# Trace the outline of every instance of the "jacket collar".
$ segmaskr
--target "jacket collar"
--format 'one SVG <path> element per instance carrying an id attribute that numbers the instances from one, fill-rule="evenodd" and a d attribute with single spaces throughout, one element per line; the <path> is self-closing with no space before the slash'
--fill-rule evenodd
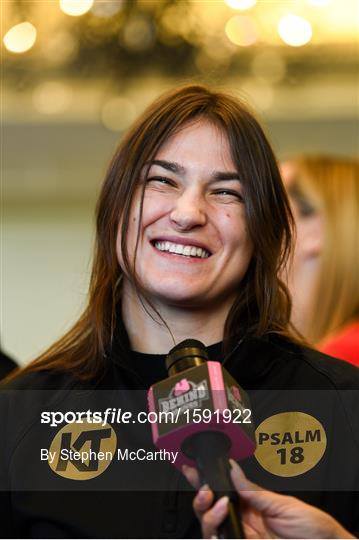
<path id="1" fill-rule="evenodd" d="M 262 386 L 261 382 L 266 379 L 268 374 L 283 356 L 288 355 L 296 347 L 288 340 L 276 334 L 267 334 L 260 337 L 247 336 L 239 335 L 231 347 L 228 354 L 223 355 L 221 343 L 209 347 L 210 359 L 221 361 L 224 366 L 244 388 L 258 388 Z M 127 382 L 132 379 L 134 387 L 144 387 L 144 381 L 140 374 L 134 368 L 131 356 L 130 345 L 127 333 L 122 318 L 118 317 L 117 322 L 117 328 L 111 348 L 108 353 L 109 362 L 127 373 Z"/>

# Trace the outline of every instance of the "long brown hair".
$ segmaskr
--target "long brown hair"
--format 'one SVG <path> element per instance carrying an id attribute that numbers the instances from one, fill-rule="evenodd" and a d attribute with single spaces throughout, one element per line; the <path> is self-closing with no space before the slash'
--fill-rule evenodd
<path id="1" fill-rule="evenodd" d="M 311 343 L 319 344 L 342 329 L 345 325 L 359 317 L 359 220 L 359 161 L 352 158 L 318 155 L 313 155 L 288 159 L 296 172 L 289 190 L 293 197 L 302 201 L 312 212 L 322 214 L 324 222 L 324 237 L 320 255 L 320 264 L 315 288 L 312 295 L 309 315 L 306 319 L 306 327 L 302 332 Z"/>
<path id="2" fill-rule="evenodd" d="M 233 158 L 243 185 L 249 233 L 254 244 L 254 254 L 235 301 L 226 320 L 224 338 L 228 341 L 237 334 L 239 328 L 245 326 L 246 333 L 259 336 L 269 332 L 289 333 L 290 301 L 287 290 L 277 276 L 288 256 L 291 243 L 292 216 L 275 158 L 269 143 L 258 122 L 240 100 L 222 92 L 215 92 L 203 86 L 189 85 L 172 91 L 159 98 L 144 112 L 122 140 L 109 166 L 97 205 L 97 228 L 95 252 L 89 290 L 89 302 L 84 312 L 73 328 L 38 358 L 23 370 L 28 371 L 49 369 L 68 370 L 75 376 L 85 379 L 95 378 L 100 372 L 104 364 L 104 356 L 110 349 L 117 326 L 116 310 L 121 300 L 121 281 L 123 274 L 116 255 L 116 239 L 119 223 L 121 218 L 121 243 L 126 273 L 136 281 L 129 263 L 126 244 L 129 215 L 134 193 L 138 186 L 146 163 L 153 159 L 165 141 L 177 130 L 189 122 L 203 117 L 218 126 L 227 134 Z"/>

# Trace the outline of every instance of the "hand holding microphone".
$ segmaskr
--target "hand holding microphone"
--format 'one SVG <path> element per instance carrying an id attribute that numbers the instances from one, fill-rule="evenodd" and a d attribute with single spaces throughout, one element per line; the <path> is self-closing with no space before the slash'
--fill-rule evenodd
<path id="1" fill-rule="evenodd" d="M 313 538 L 350 539 L 355 538 L 332 517 L 326 513 L 295 498 L 278 494 L 261 488 L 248 480 L 238 465 L 231 459 L 231 479 L 236 490 L 240 495 L 242 521 L 246 538 Z M 189 482 L 199 491 L 193 502 L 194 511 L 201 523 L 204 538 L 211 538 L 216 537 L 218 528 L 226 517 L 228 510 L 228 501 L 223 497 L 213 505 L 214 495 L 207 485 L 200 488 L 201 484 L 198 472 L 195 468 L 184 466 L 183 472 Z"/>
<path id="2" fill-rule="evenodd" d="M 228 515 L 221 527 L 219 534 L 221 538 L 245 538 L 239 516 L 238 494 L 233 487 L 229 472 L 228 458 L 243 459 L 253 454 L 255 449 L 255 440 L 254 427 L 247 417 L 251 415 L 248 398 L 244 391 L 219 362 L 209 361 L 205 345 L 195 340 L 186 340 L 171 350 L 166 359 L 169 378 L 152 386 L 148 392 L 149 409 L 157 413 L 173 413 L 176 421 L 152 424 L 153 438 L 154 443 L 158 448 L 179 452 L 175 465 L 180 469 L 184 465 L 197 467 L 202 483 L 207 483 L 213 491 L 215 500 L 227 496 Z"/>

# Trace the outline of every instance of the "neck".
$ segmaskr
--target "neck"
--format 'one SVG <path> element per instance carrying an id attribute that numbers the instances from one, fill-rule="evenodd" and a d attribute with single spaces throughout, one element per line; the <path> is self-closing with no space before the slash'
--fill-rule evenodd
<path id="1" fill-rule="evenodd" d="M 197 308 L 180 307 L 160 304 L 154 305 L 168 327 L 161 321 L 156 313 L 146 305 L 148 313 L 132 290 L 124 290 L 122 301 L 122 317 L 129 339 L 132 350 L 152 354 L 167 354 L 169 350 L 182 341 L 191 338 L 196 339 L 208 346 L 223 340 L 224 326 L 228 313 L 233 301 L 223 303 L 215 309 L 207 307 Z"/>

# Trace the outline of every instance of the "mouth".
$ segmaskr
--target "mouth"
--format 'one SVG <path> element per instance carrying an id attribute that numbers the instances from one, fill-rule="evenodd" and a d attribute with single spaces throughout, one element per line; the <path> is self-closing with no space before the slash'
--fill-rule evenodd
<path id="1" fill-rule="evenodd" d="M 174 255 L 179 255 L 187 258 L 200 259 L 205 259 L 210 257 L 211 253 L 206 249 L 202 247 L 195 246 L 191 244 L 180 244 L 168 241 L 155 240 L 151 242 L 155 249 L 159 251 L 164 253 L 168 253 Z"/>

